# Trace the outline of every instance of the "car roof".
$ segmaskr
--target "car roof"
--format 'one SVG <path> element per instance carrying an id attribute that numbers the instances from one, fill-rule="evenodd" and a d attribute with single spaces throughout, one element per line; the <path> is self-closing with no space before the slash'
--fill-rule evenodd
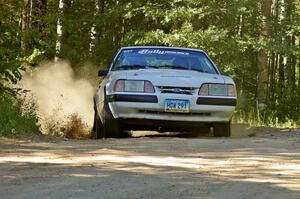
<path id="1" fill-rule="evenodd" d="M 122 47 L 121 50 L 137 49 L 146 49 L 144 48 L 151 49 L 166 49 L 179 50 L 183 50 L 194 51 L 206 53 L 202 50 L 191 48 L 186 48 L 178 47 L 174 47 L 158 46 L 129 46 L 127 47 Z"/>

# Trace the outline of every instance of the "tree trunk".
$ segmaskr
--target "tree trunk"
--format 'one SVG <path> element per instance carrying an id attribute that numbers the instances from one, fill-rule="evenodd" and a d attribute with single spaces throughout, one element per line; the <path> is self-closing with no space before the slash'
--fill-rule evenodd
<path id="1" fill-rule="evenodd" d="M 34 11 L 33 15 L 35 19 L 37 19 L 34 24 L 35 28 L 37 29 L 39 33 L 42 33 L 44 28 L 45 28 L 45 20 L 44 18 L 47 12 L 47 0 L 36 0 L 34 6 Z"/>
<path id="2" fill-rule="evenodd" d="M 271 58 L 270 71 L 269 70 L 270 77 L 269 81 L 270 85 L 269 89 L 270 95 L 269 97 L 272 98 L 274 98 L 275 88 L 276 83 L 275 78 L 276 64 L 275 66 L 276 62 L 276 55 L 273 51 Z"/>
<path id="3" fill-rule="evenodd" d="M 30 4 L 29 0 L 24 0 L 22 16 L 22 24 L 21 29 L 22 27 L 21 34 L 21 47 L 23 55 L 26 55 L 28 53 L 29 45 L 29 22 L 30 8 Z"/>
<path id="4" fill-rule="evenodd" d="M 30 5 L 29 18 L 29 29 L 33 28 L 32 27 L 32 19 L 33 5 L 33 0 L 30 0 Z"/>
<path id="5" fill-rule="evenodd" d="M 63 30 L 61 29 L 63 28 L 62 25 L 62 19 L 64 4 L 64 0 L 59 0 L 58 14 L 57 25 L 57 34 L 56 47 L 55 62 L 59 61 L 60 56 L 61 52 L 61 46 Z"/>
<path id="6" fill-rule="evenodd" d="M 285 65 L 283 56 L 281 55 L 279 55 L 279 80 L 278 84 L 279 88 L 280 93 L 279 91 L 279 97 L 281 98 L 285 96 L 283 96 L 284 86 L 285 88 L 284 80 L 285 74 L 284 65 Z"/>
<path id="7" fill-rule="evenodd" d="M 261 50 L 258 54 L 257 61 L 258 59 L 258 63 L 257 86 L 257 103 L 259 107 L 259 108 L 263 108 L 267 102 L 268 92 L 268 53 L 263 50 Z M 263 0 L 261 5 L 262 19 L 261 26 L 260 39 L 261 41 L 265 40 L 268 36 L 269 35 L 269 31 L 268 26 L 269 26 L 268 22 L 270 18 L 271 12 L 271 8 L 272 0 Z"/>
<path id="8" fill-rule="evenodd" d="M 295 65 L 294 56 L 292 53 L 288 55 L 287 60 L 287 85 L 288 85 L 291 92 L 294 92 L 295 86 Z M 285 6 L 285 22 L 290 25 L 293 24 L 293 10 L 295 10 L 295 0 L 287 0 Z M 288 34 L 285 38 L 286 41 L 290 48 L 293 48 L 295 44 L 295 40 L 294 35 L 289 36 Z"/>
<path id="9" fill-rule="evenodd" d="M 239 26 L 238 24 L 238 34 L 237 32 L 238 36 L 243 37 L 243 31 L 244 21 L 242 13 L 240 16 L 239 14 L 238 22 Z"/>
<path id="10" fill-rule="evenodd" d="M 97 34 L 96 25 L 94 22 L 93 24 L 90 31 L 90 40 L 89 53 L 92 54 L 92 51 L 95 45 L 96 35 Z M 99 13 L 100 8 L 99 1 L 100 0 L 95 0 L 95 6 L 94 17 L 97 17 Z"/>

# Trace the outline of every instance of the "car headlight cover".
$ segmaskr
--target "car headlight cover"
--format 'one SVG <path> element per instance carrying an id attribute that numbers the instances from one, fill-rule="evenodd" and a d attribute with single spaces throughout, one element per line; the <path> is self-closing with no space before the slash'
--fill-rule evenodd
<path id="1" fill-rule="evenodd" d="M 236 87 L 233 85 L 228 85 L 228 96 L 231 96 L 236 97 L 237 96 Z"/>
<path id="2" fill-rule="evenodd" d="M 125 87 L 125 80 L 119 80 L 115 83 L 114 87 L 114 91 L 117 92 L 123 92 Z"/>
<path id="3" fill-rule="evenodd" d="M 138 80 L 119 80 L 115 83 L 114 87 L 114 91 L 117 92 L 133 92 L 150 93 L 154 93 L 155 91 L 155 90 L 151 82 L 150 81 Z"/>
<path id="4" fill-rule="evenodd" d="M 225 96 L 236 97 L 236 89 L 234 85 L 230 84 L 209 84 L 207 83 L 202 85 L 199 91 L 199 95 L 202 96 Z"/>

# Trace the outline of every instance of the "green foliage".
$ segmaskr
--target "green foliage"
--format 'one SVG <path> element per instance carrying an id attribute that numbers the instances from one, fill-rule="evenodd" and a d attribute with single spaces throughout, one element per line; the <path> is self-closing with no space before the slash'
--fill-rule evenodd
<path id="1" fill-rule="evenodd" d="M 37 117 L 35 113 L 35 108 L 33 105 L 29 105 L 25 110 L 22 110 L 22 103 L 19 101 L 15 101 L 17 100 L 7 97 L 1 97 L 0 100 L 0 111 L 1 115 L 0 120 L 0 136 L 17 135 L 23 134 L 30 133 L 30 134 L 39 132 L 37 124 Z"/>
<path id="2" fill-rule="evenodd" d="M 260 112 L 255 109 L 248 110 L 247 112 L 239 109 L 235 114 L 232 120 L 233 123 L 248 124 L 252 126 L 267 126 L 277 128 L 298 128 L 300 124 L 297 120 L 289 119 L 291 118 L 286 117 L 285 121 L 280 121 L 280 120 L 276 115 L 275 117 L 275 113 L 270 112 L 268 113 L 264 112 L 262 113 Z"/>
<path id="3" fill-rule="evenodd" d="M 1 13 L 0 11 L 0 114 L 1 112 L 0 121 L 0 135 L 15 135 L 29 132 L 32 133 L 38 132 L 37 119 L 34 107 L 27 107 L 26 112 L 23 112 L 21 108 L 21 100 L 17 99 L 23 91 L 20 89 L 14 88 L 12 85 L 17 83 L 22 77 L 21 73 L 24 68 L 24 63 L 34 63 L 40 51 L 34 50 L 32 55 L 26 56 L 22 54 L 20 43 L 21 36 L 20 24 L 20 20 L 22 13 L 22 1 L 14 0 L 2 0 L 0 4 Z"/>
<path id="4" fill-rule="evenodd" d="M 18 24 L 19 23 L 18 19 L 20 16 L 21 4 L 17 1 L 12 1 L 4 0 L 4 2 L 0 4 L 0 10 L 1 8 L 0 17 L 0 83 L 2 84 L 0 87 L 0 93 L 4 92 L 4 88 L 3 81 L 9 81 L 15 83 L 21 78 L 20 70 L 20 62 L 18 59 L 21 53 L 20 44 L 19 40 L 20 40 Z"/>
<path id="5" fill-rule="evenodd" d="M 261 37 L 263 13 L 261 11 L 262 0 L 240 1 L 213 0 L 209 1 L 199 0 L 142 0 L 136 1 L 128 0 L 120 1 L 112 0 L 98 1 L 75 0 L 64 0 L 64 9 L 59 11 L 58 6 L 59 0 L 33 1 L 31 13 L 29 33 L 29 51 L 24 56 L 20 47 L 21 35 L 20 21 L 23 9 L 22 1 L 14 0 L 2 0 L 0 4 L 0 93 L 9 90 L 2 82 L 9 82 L 16 83 L 21 77 L 20 72 L 25 64 L 33 66 L 37 66 L 41 62 L 54 59 L 56 51 L 55 46 L 58 37 L 56 31 L 58 17 L 61 21 L 63 33 L 61 40 L 62 47 L 60 54 L 60 58 L 70 61 L 74 67 L 81 66 L 87 63 L 96 65 L 98 67 L 107 67 L 116 51 L 123 46 L 146 45 L 157 45 L 187 47 L 203 49 L 211 56 L 220 70 L 227 73 L 235 80 L 239 95 L 238 113 L 243 111 L 241 118 L 248 120 L 243 114 L 252 110 L 257 113 L 257 81 L 258 52 L 265 52 L 268 57 L 269 81 L 268 102 L 266 110 L 257 114 L 248 114 L 251 119 L 257 118 L 261 123 L 283 123 L 289 121 L 299 121 L 300 93 L 300 66 L 299 62 L 300 52 L 299 42 L 300 28 L 300 4 L 293 0 L 281 1 L 272 1 L 272 17 L 267 20 L 268 32 L 267 37 Z M 97 1 L 99 6 L 98 12 L 95 5 Z M 95 32 L 91 32 L 93 27 Z"/>

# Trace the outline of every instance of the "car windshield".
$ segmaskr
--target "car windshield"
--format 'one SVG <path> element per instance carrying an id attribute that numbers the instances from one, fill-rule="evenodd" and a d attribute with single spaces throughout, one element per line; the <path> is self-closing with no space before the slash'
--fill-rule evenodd
<path id="1" fill-rule="evenodd" d="M 177 49 L 152 49 L 127 49 L 122 51 L 117 58 L 114 64 L 112 69 L 113 71 L 141 69 L 167 69 L 188 70 L 192 70 L 200 72 L 208 73 L 213 74 L 217 74 L 215 67 L 205 53 L 201 52 L 185 50 Z"/>

